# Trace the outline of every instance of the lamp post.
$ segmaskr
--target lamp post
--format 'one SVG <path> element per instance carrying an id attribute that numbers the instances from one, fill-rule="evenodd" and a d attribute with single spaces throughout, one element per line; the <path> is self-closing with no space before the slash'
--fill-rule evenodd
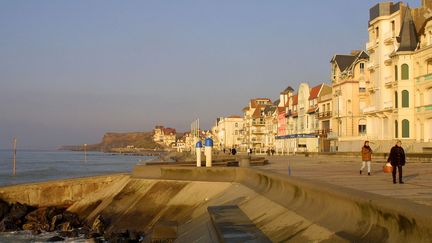
<path id="1" fill-rule="evenodd" d="M 16 148 L 17 140 L 15 137 L 13 140 L 13 176 L 16 176 Z"/>

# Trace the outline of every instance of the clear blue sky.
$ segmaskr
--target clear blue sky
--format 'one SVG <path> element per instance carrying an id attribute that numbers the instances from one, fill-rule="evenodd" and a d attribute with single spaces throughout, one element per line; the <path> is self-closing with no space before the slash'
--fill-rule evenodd
<path id="1" fill-rule="evenodd" d="M 0 0 L 0 149 L 11 148 L 12 136 L 17 136 L 20 148 L 53 148 L 65 144 L 97 143 L 105 131 L 149 131 L 157 124 L 174 127 L 184 132 L 194 118 L 199 117 L 204 128 L 209 129 L 217 117 L 235 114 L 241 115 L 241 110 L 252 97 L 277 98 L 280 91 L 289 85 L 297 89 L 299 83 L 304 81 L 314 84 L 329 81 L 329 61 L 335 53 L 347 53 L 353 49 L 364 49 L 367 38 L 368 9 L 380 1 L 369 0 L 353 1 L 339 0 L 281 1 L 239 0 L 212 1 L 200 0 L 111 1 L 103 0 L 45 1 Z M 419 5 L 420 0 L 406 1 L 414 7 Z"/>

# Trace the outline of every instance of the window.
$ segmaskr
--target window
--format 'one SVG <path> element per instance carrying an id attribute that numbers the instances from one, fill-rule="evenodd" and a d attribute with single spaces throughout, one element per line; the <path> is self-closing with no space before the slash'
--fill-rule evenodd
<path id="1" fill-rule="evenodd" d="M 405 118 L 402 122 L 402 138 L 409 138 L 410 135 L 408 134 L 410 134 L 409 129 L 409 121 L 406 119 Z"/>
<path id="2" fill-rule="evenodd" d="M 238 123 L 235 123 L 235 127 L 238 127 Z"/>
<path id="3" fill-rule="evenodd" d="M 398 138 L 398 122 L 399 121 L 395 120 L 395 138 Z"/>
<path id="4" fill-rule="evenodd" d="M 403 64 L 401 67 L 402 74 L 401 79 L 404 80 L 408 80 L 409 78 L 409 66 L 407 64 Z"/>
<path id="5" fill-rule="evenodd" d="M 403 90 L 402 93 L 402 107 L 405 108 L 409 107 L 409 92 L 407 90 Z"/>
<path id="6" fill-rule="evenodd" d="M 364 73 L 364 69 L 365 65 L 364 63 L 360 63 L 360 73 Z"/>
<path id="7" fill-rule="evenodd" d="M 358 128 L 359 134 L 366 134 L 366 125 L 359 125 Z"/>
<path id="8" fill-rule="evenodd" d="M 399 92 L 395 91 L 395 108 L 398 108 L 398 93 Z"/>
<path id="9" fill-rule="evenodd" d="M 376 27 L 375 30 L 375 36 L 378 42 L 379 34 L 379 27 Z"/>
<path id="10" fill-rule="evenodd" d="M 395 80 L 396 81 L 398 81 L 398 66 L 396 65 L 394 66 L 394 70 L 395 74 L 394 72 Z"/>
<path id="11" fill-rule="evenodd" d="M 430 58 L 429 61 L 428 59 L 426 63 L 427 69 L 427 74 L 431 74 L 432 72 L 432 61 Z"/>
<path id="12" fill-rule="evenodd" d="M 391 21 L 391 23 L 392 37 L 396 36 L 395 35 L 395 21 Z"/>

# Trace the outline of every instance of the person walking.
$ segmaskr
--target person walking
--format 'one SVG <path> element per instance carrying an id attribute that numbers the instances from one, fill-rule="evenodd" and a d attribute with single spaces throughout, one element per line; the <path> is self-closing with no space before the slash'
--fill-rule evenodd
<path id="1" fill-rule="evenodd" d="M 235 148 L 233 147 L 231 151 L 232 155 L 236 155 L 237 152 Z"/>
<path id="2" fill-rule="evenodd" d="M 362 159 L 362 165 L 360 169 L 360 175 L 361 175 L 364 168 L 365 168 L 367 162 L 367 166 L 368 174 L 370 177 L 371 167 L 371 162 L 372 150 L 369 145 L 369 141 L 365 141 L 361 151 Z"/>
<path id="3" fill-rule="evenodd" d="M 395 185 L 396 183 L 396 170 L 398 170 L 399 176 L 399 182 L 400 184 L 404 184 L 403 180 L 402 179 L 402 168 L 405 164 L 406 163 L 404 150 L 401 146 L 401 144 L 402 144 L 400 140 L 398 140 L 395 146 L 392 147 L 388 158 L 387 162 L 390 162 L 393 168 L 392 172 L 393 182 Z"/>

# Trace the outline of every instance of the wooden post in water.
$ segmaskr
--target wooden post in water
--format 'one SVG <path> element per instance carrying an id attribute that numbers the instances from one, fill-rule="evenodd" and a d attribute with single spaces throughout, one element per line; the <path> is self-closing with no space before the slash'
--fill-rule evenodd
<path id="1" fill-rule="evenodd" d="M 84 144 L 84 154 L 85 162 L 87 162 L 87 144 Z"/>
<path id="2" fill-rule="evenodd" d="M 16 146 L 17 140 L 15 137 L 13 140 L 13 176 L 16 176 Z"/>

